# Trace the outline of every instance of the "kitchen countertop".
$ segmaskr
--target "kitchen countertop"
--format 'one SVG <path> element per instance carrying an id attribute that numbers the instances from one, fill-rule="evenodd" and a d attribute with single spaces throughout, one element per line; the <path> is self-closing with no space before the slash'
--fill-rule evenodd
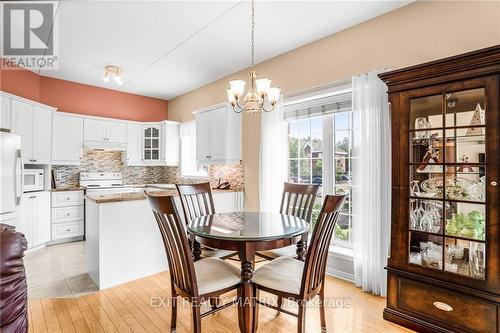
<path id="1" fill-rule="evenodd" d="M 97 203 L 118 202 L 122 201 L 143 200 L 146 198 L 143 192 L 134 192 L 132 193 L 103 194 L 102 195 L 96 194 L 86 195 L 85 198 L 93 201 Z M 156 185 L 149 185 L 146 187 L 150 193 L 165 196 L 169 195 L 174 196 L 178 196 L 178 193 L 176 189 L 164 189 L 160 183 Z M 226 190 L 212 189 L 212 193 L 216 194 L 217 193 L 242 192 L 244 189 L 230 189 Z"/>
<path id="2" fill-rule="evenodd" d="M 69 186 L 67 187 L 60 187 L 53 189 L 51 189 L 51 192 L 55 192 L 72 191 L 83 191 L 84 189 L 84 188 L 77 186 Z"/>

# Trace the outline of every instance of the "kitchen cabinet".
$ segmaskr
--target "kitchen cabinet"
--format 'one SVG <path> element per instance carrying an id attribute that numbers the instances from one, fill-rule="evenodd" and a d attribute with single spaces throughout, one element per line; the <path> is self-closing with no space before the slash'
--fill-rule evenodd
<path id="1" fill-rule="evenodd" d="M 98 141 L 102 142 L 123 143 L 127 143 L 127 124 L 123 122 L 112 121 L 97 119 L 86 118 L 84 121 L 84 141 Z"/>
<path id="2" fill-rule="evenodd" d="M 62 242 L 75 240 L 75 237 L 82 238 L 84 234 L 84 204 L 83 191 L 62 191 L 60 192 L 52 192 L 52 231 L 51 238 L 53 242 L 61 243 Z"/>
<path id="3" fill-rule="evenodd" d="M 225 104 L 216 106 L 200 111 L 196 113 L 196 138 L 197 158 L 198 164 L 227 164 L 238 163 L 242 157 L 242 115 L 234 112 Z"/>
<path id="4" fill-rule="evenodd" d="M 24 161 L 25 164 L 50 164 L 51 148 L 50 142 L 51 138 L 51 127 L 52 109 L 44 108 L 29 102 L 13 99 L 12 98 L 11 103 L 12 133 L 21 135 L 21 142 Z"/>
<path id="5" fill-rule="evenodd" d="M 127 147 L 126 151 L 123 155 L 123 162 L 129 166 L 133 166 L 142 165 L 142 154 L 143 149 L 142 142 L 142 124 L 133 122 L 129 122 L 127 125 Z"/>
<path id="6" fill-rule="evenodd" d="M 52 164 L 61 165 L 80 165 L 83 154 L 83 118 L 80 116 L 69 114 L 55 113 L 53 117 L 52 157 Z"/>
<path id="7" fill-rule="evenodd" d="M 165 165 L 170 166 L 178 166 L 180 157 L 180 132 L 179 134 L 180 127 L 180 123 L 172 121 L 163 121 L 162 124 L 162 139 L 161 143 L 162 149 L 162 159 Z"/>
<path id="8" fill-rule="evenodd" d="M 0 94 L 0 129 L 11 129 L 11 98 L 8 97 L 2 94 Z"/>
<path id="9" fill-rule="evenodd" d="M 142 160 L 145 165 L 159 165 L 161 162 L 161 151 L 160 147 L 161 139 L 161 124 L 147 124 L 142 126 Z"/>
<path id="10" fill-rule="evenodd" d="M 18 230 L 24 234 L 28 242 L 28 248 L 30 249 L 46 243 L 51 240 L 50 203 L 50 192 L 46 191 L 40 192 L 23 193 L 21 208 L 21 217 Z"/>

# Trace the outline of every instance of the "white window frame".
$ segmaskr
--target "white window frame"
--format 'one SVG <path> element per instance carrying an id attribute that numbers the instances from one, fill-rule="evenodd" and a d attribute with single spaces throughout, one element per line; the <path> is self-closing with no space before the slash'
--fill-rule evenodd
<path id="1" fill-rule="evenodd" d="M 323 149 L 322 156 L 323 162 L 322 179 L 323 195 L 335 193 L 335 153 L 334 149 L 335 144 L 334 139 L 334 112 L 320 117 L 323 119 Z M 332 88 L 321 89 L 316 89 L 312 92 L 308 92 L 298 95 L 294 95 L 291 102 L 285 99 L 284 106 L 294 103 L 301 103 L 331 95 L 343 93 L 347 91 L 352 91 L 350 84 L 343 83 L 336 85 Z M 344 248 L 349 254 L 345 257 L 349 257 L 352 250 L 352 235 L 350 241 L 344 241 L 332 238 L 331 248 L 336 253 L 335 248 Z M 284 137 L 287 154 L 288 154 L 288 125 L 286 133 Z M 294 120 L 287 120 L 287 124 Z M 352 125 L 348 129 L 352 131 Z M 288 178 L 288 167 L 287 169 L 287 180 Z M 289 159 L 287 155 L 287 164 Z M 339 112 L 347 112 L 343 110 Z M 351 145 L 352 143 L 352 136 L 351 138 Z M 342 250 L 339 252 L 346 252 Z M 310 118 L 302 118 L 306 119 Z"/>

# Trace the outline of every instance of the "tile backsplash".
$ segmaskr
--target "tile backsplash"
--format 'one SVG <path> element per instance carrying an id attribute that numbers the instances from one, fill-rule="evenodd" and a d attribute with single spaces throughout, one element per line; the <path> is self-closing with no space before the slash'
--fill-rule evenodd
<path id="1" fill-rule="evenodd" d="M 159 166 L 127 166 L 122 163 L 122 152 L 118 151 L 84 150 L 82 162 L 80 166 L 53 165 L 52 168 L 57 171 L 59 178 L 56 182 L 56 187 L 67 187 L 78 186 L 80 172 L 121 172 L 123 175 L 123 184 L 144 184 L 167 183 L 193 183 L 207 181 L 209 178 L 214 188 L 218 183 L 219 177 L 230 182 L 232 189 L 244 189 L 244 169 L 243 165 L 214 166 L 208 166 L 208 177 L 180 177 L 179 167 Z"/>

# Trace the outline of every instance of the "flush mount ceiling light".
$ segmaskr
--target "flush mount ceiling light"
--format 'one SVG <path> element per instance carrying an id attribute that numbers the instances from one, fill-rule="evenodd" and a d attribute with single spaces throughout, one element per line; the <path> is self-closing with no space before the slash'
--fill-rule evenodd
<path id="1" fill-rule="evenodd" d="M 111 77 L 113 77 L 116 84 L 120 85 L 124 84 L 121 78 L 121 74 L 123 73 L 123 69 L 121 67 L 114 65 L 108 65 L 106 66 L 105 67 L 105 72 L 103 77 L 103 81 L 105 82 L 109 82 Z"/>
<path id="2" fill-rule="evenodd" d="M 254 35 L 255 21 L 255 13 L 254 0 L 252 0 L 251 7 L 251 68 L 249 73 L 250 81 L 250 89 L 244 96 L 242 103 L 240 102 L 243 95 L 246 82 L 243 80 L 234 80 L 230 81 L 230 87 L 227 91 L 227 97 L 233 108 L 236 113 L 240 113 L 244 111 L 249 112 L 256 113 L 261 111 L 270 112 L 274 110 L 275 105 L 280 98 L 281 90 L 275 87 L 271 87 L 271 80 L 266 78 L 257 79 L 256 73 L 254 69 L 254 49 L 255 39 Z M 270 107 L 266 108 L 266 103 Z"/>

